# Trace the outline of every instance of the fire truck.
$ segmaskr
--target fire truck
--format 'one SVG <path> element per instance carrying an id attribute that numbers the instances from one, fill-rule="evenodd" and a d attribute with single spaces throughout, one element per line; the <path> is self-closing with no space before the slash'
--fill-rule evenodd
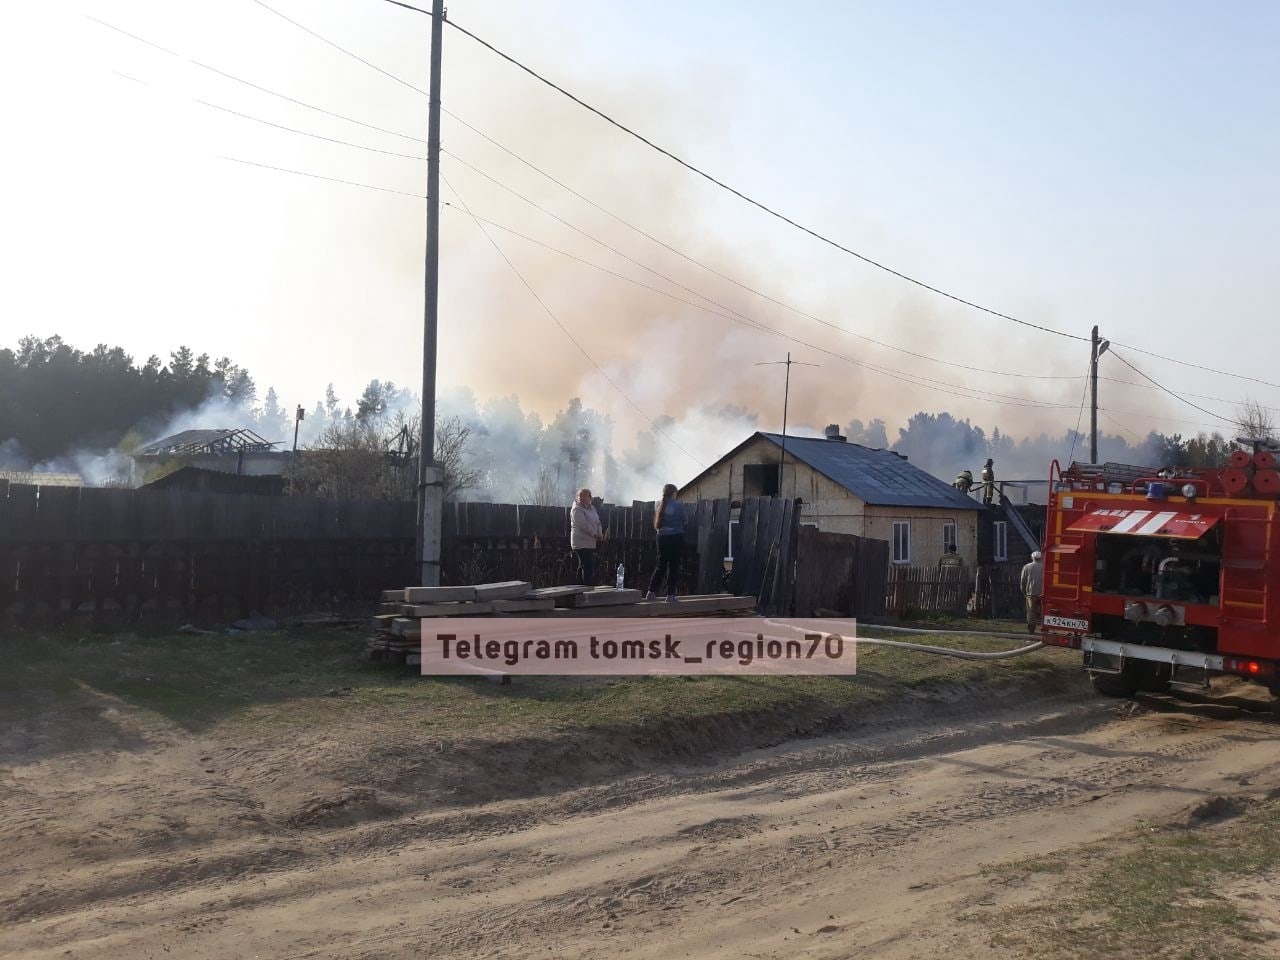
<path id="1" fill-rule="evenodd" d="M 1128 697 L 1139 691 L 1162 691 L 1175 681 L 1207 685 L 1214 675 L 1234 675 L 1262 684 L 1280 696 L 1280 524 L 1277 517 L 1280 481 L 1276 452 L 1266 442 L 1249 440 L 1222 469 L 1152 469 L 1115 464 L 1051 464 L 1045 535 L 1041 634 L 1045 643 L 1080 649 L 1096 690 L 1107 696 Z"/>

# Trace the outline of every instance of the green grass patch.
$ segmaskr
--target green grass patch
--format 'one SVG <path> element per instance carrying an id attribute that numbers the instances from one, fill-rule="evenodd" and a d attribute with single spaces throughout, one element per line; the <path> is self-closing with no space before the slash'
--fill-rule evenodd
<path id="1" fill-rule="evenodd" d="M 0 676 L 0 700 L 19 710 L 52 708 L 90 692 L 113 697 L 194 731 L 224 722 L 320 725 L 349 722 L 354 716 L 393 719 L 412 728 L 458 735 L 514 730 L 530 733 L 578 727 L 645 727 L 712 716 L 782 713 L 801 723 L 892 700 L 904 691 L 960 682 L 1070 676 L 1078 671 L 1074 660 L 1051 650 L 1001 663 L 984 664 L 874 647 L 860 648 L 857 677 L 785 677 L 767 676 L 587 678 L 516 677 L 508 687 L 470 678 L 424 678 L 401 666 L 368 661 L 364 646 L 365 631 L 314 629 L 213 636 L 19 632 L 6 635 L 0 643 L 9 667 Z M 928 643 L 987 650 L 1008 648 L 1009 640 L 937 636 Z"/>
<path id="2" fill-rule="evenodd" d="M 1280 867 L 1280 800 L 1270 800 L 1234 819 L 1216 826 L 1160 828 L 1149 826 L 1135 839 L 1102 843 L 1075 852 L 1005 865 L 994 872 L 1012 875 L 1032 872 L 1068 874 L 1071 879 L 1037 908 L 994 918 L 997 944 L 1018 949 L 1031 956 L 1047 958 L 1157 957 L 1240 960 L 1275 956 L 1275 939 L 1261 929 L 1244 902 L 1225 894 L 1232 882 L 1267 876 L 1274 878 Z"/>

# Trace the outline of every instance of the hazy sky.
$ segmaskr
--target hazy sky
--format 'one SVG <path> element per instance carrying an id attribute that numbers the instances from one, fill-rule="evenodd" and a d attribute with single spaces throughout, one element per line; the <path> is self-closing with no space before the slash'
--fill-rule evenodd
<path id="1" fill-rule="evenodd" d="M 1280 219 L 1280 133 L 1275 118 L 1280 8 L 1271 3 L 617 3 L 453 1 L 449 16 L 727 182 L 859 251 L 956 294 L 1036 323 L 1086 335 L 1094 322 L 1113 340 L 1279 383 L 1274 224 Z M 85 12 L 205 65 L 366 123 L 425 139 L 426 98 L 289 25 L 253 0 L 107 0 L 91 4 L 18 4 L 0 42 L 0 78 L 6 85 L 1 305 L 6 345 L 27 333 L 59 334 L 76 345 L 121 344 L 141 359 L 181 345 L 236 359 L 288 404 L 314 404 L 330 380 L 346 402 L 372 377 L 420 384 L 423 201 L 241 164 L 228 157 L 421 194 L 426 175 L 421 143 L 309 111 L 139 43 L 86 18 Z M 550 319 L 456 202 L 459 196 L 480 216 L 673 295 L 662 297 L 490 226 L 491 235 L 573 336 L 645 413 L 683 419 L 708 406 L 743 404 L 776 429 L 781 413 L 782 370 L 753 364 L 786 355 L 822 365 L 792 371 L 792 424 L 886 418 L 892 430 L 916 409 L 943 410 L 1015 433 L 1062 432 L 1076 423 L 1089 347 L 967 309 L 877 271 L 754 210 L 621 134 L 453 31 L 445 30 L 444 105 L 459 117 L 655 237 L 768 295 L 861 335 L 955 363 L 1055 380 L 975 373 L 881 348 L 760 299 L 637 235 L 446 117 L 443 228 L 440 388 L 467 385 L 481 398 L 513 393 L 545 416 L 574 395 L 616 417 L 621 445 L 646 423 Z M 272 6 L 420 88 L 427 86 L 428 20 L 377 0 L 268 0 Z M 1132 433 L 1194 431 L 1217 421 L 1154 390 L 1103 382 L 1102 406 Z M 1247 394 L 1280 408 L 1280 389 L 1193 370 L 1116 348 L 1155 378 L 1225 415 Z M 467 162 L 680 285 L 650 273 L 504 192 Z M 753 322 L 865 363 L 953 386 L 910 384 L 750 327 Z M 196 101 L 388 153 L 374 153 L 273 128 Z M 738 439 L 708 434 L 693 441 L 707 460 Z M 1002 395 L 1009 403 L 948 394 L 958 386 Z M 1103 376 L 1138 379 L 1113 358 L 1103 357 Z"/>

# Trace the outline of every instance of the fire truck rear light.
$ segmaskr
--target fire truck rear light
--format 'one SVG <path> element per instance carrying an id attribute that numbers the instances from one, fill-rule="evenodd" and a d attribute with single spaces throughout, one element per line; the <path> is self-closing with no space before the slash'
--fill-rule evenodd
<path id="1" fill-rule="evenodd" d="M 1276 671 L 1276 666 L 1274 662 L 1232 658 L 1224 658 L 1223 665 L 1224 671 L 1251 678 L 1258 679 L 1274 677 Z"/>

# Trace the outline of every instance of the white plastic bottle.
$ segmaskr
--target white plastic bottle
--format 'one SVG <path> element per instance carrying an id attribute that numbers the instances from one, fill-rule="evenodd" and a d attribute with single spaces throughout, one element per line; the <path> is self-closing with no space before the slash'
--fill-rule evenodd
<path id="1" fill-rule="evenodd" d="M 620 562 L 617 567 L 615 585 L 615 590 L 624 590 L 624 585 L 625 569 L 624 564 Z"/>

